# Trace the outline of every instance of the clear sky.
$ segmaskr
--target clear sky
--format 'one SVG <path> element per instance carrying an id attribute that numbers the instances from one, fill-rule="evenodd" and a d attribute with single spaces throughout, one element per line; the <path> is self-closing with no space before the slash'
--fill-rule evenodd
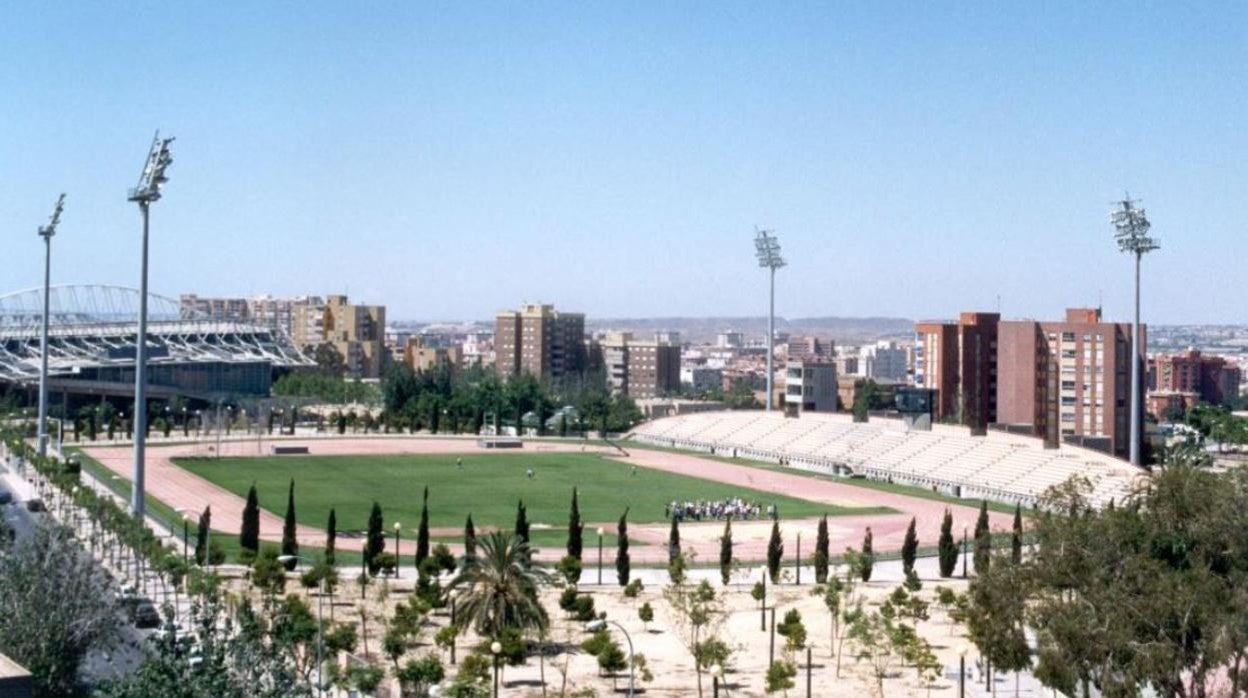
<path id="1" fill-rule="evenodd" d="M 1002 309 L 1006 316 L 1059 317 L 1065 306 L 1103 302 L 1112 319 L 1129 319 L 1131 263 L 1115 250 L 1107 212 L 1126 189 L 1142 199 L 1164 248 L 1146 260 L 1146 321 L 1248 323 L 1245 244 L 1248 215 L 1248 3 L 543 3 L 9 2 L 0 7 L 0 291 L 41 283 L 41 244 L 35 233 L 61 190 L 70 196 L 55 250 L 54 282 L 138 283 L 138 209 L 126 201 L 156 126 L 177 137 L 165 198 L 153 209 L 152 290 L 167 294 L 348 293 L 360 301 L 387 304 L 391 319 L 483 318 L 523 300 L 542 300 L 598 317 L 765 314 L 765 276 L 753 261 L 753 226 L 775 228 L 790 264 L 779 275 L 777 312 L 788 317 L 823 315 L 949 317 L 964 309 Z"/>

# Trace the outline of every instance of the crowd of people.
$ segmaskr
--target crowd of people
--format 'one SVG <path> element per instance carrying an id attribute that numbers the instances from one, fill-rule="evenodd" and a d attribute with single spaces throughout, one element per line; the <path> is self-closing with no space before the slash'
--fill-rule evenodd
<path id="1" fill-rule="evenodd" d="M 744 519 L 758 519 L 765 513 L 768 518 L 775 518 L 777 514 L 776 506 L 772 504 L 764 506 L 760 503 L 746 500 L 742 498 L 730 498 L 725 500 L 709 501 L 702 500 L 679 502 L 673 501 L 665 505 L 665 519 L 675 518 L 679 521 L 690 520 L 699 521 L 703 520 Z"/>

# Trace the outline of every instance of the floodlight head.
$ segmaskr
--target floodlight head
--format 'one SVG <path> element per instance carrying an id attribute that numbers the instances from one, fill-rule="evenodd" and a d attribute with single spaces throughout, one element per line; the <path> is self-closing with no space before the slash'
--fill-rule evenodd
<path id="1" fill-rule="evenodd" d="M 54 236 L 63 210 L 65 198 L 66 194 L 62 193 L 59 197 L 54 210 L 47 225 L 41 226 L 38 230 L 38 234 L 45 239 L 49 239 Z"/>
<path id="2" fill-rule="evenodd" d="M 167 168 L 173 162 L 169 148 L 170 143 L 174 141 L 173 137 L 161 139 L 157 130 L 137 186 L 129 192 L 129 200 L 144 204 L 159 200 L 161 193 L 161 188 L 168 180 L 166 173 Z"/>
<path id="3" fill-rule="evenodd" d="M 1124 199 L 1116 203 L 1116 207 L 1111 213 L 1111 223 L 1115 229 L 1115 235 L 1120 251 L 1135 254 L 1139 256 L 1159 248 L 1159 242 L 1148 234 L 1152 226 L 1148 220 L 1144 209 L 1136 207 L 1137 201 L 1130 198 L 1128 193 Z"/>
<path id="4" fill-rule="evenodd" d="M 778 240 L 771 231 L 756 229 L 756 236 L 755 241 L 757 258 L 760 267 L 774 270 L 784 267 L 786 263 L 781 254 Z"/>
<path id="5" fill-rule="evenodd" d="M 606 621 L 599 619 L 588 622 L 585 627 L 586 631 L 592 632 L 596 632 L 601 630 L 606 627 Z"/>

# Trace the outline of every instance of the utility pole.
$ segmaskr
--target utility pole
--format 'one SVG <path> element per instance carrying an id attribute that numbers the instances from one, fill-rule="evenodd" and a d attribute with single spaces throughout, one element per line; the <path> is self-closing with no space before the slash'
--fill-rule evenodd
<path id="1" fill-rule="evenodd" d="M 760 267 L 769 269 L 769 302 L 768 331 L 765 343 L 767 361 L 766 366 L 766 411 L 772 411 L 774 398 L 774 359 L 775 323 L 775 272 L 787 264 L 781 255 L 779 241 L 771 231 L 756 229 L 756 254 Z"/>
<path id="2" fill-rule="evenodd" d="M 161 139 L 158 131 L 154 138 L 137 186 L 128 193 L 128 200 L 139 204 L 142 218 L 141 270 L 138 325 L 136 337 L 135 380 L 135 396 L 133 422 L 134 436 L 134 455 L 131 512 L 141 523 L 145 513 L 145 446 L 147 417 L 146 388 L 148 273 L 149 212 L 151 204 L 159 200 L 163 184 L 168 181 L 165 171 L 172 162 L 169 147 L 174 138 Z"/>
<path id="3" fill-rule="evenodd" d="M 48 224 L 39 228 L 38 233 L 45 241 L 45 269 L 43 291 L 43 305 L 41 323 L 39 399 L 38 403 L 37 452 L 40 457 L 46 457 L 49 436 L 47 426 L 48 398 L 49 321 L 50 307 L 50 262 L 52 238 L 55 234 L 64 206 L 65 194 L 61 193 Z M 61 430 L 65 421 L 61 420 Z"/>
<path id="4" fill-rule="evenodd" d="M 1115 236 L 1120 251 L 1134 255 L 1134 311 L 1131 352 L 1132 357 L 1131 374 L 1129 458 L 1132 465 L 1140 466 L 1142 462 L 1141 454 L 1142 438 L 1142 408 L 1141 377 L 1142 363 L 1146 358 L 1146 351 L 1143 343 L 1140 322 L 1140 274 L 1143 255 L 1159 248 L 1159 242 L 1148 234 L 1151 228 L 1143 208 L 1136 208 L 1137 201 L 1133 201 L 1127 193 L 1111 213 L 1111 222 L 1115 229 Z"/>

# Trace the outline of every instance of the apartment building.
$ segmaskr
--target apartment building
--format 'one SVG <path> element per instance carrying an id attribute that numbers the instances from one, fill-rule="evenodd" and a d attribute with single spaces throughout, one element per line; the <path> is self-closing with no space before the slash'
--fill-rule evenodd
<path id="1" fill-rule="evenodd" d="M 906 380 L 908 373 L 908 353 L 905 348 L 892 341 L 880 341 L 872 345 L 864 346 L 859 353 L 858 362 L 860 371 L 863 376 L 879 380 L 902 381 Z"/>
<path id="2" fill-rule="evenodd" d="M 935 418 L 939 421 L 953 420 L 970 427 L 976 433 L 983 432 L 989 423 L 997 421 L 997 346 L 999 313 L 963 312 L 957 322 L 929 321 L 916 323 L 914 386 L 936 391 Z"/>
<path id="3" fill-rule="evenodd" d="M 1242 378 L 1241 368 L 1223 357 L 1202 355 L 1199 350 L 1189 349 L 1185 352 L 1169 355 L 1159 355 L 1150 359 L 1149 374 L 1149 389 L 1163 393 L 1180 393 L 1195 394 L 1201 400 L 1214 405 L 1224 405 L 1239 395 L 1239 388 Z"/>
<path id="4" fill-rule="evenodd" d="M 1074 441 L 1119 455 L 1127 454 L 1129 449 L 1131 331 L 1129 323 L 1103 323 L 1100 309 L 1073 308 L 1067 310 L 1064 322 L 1002 321 L 998 328 L 996 422 L 1016 428 L 1028 429 L 1054 446 L 1065 441 Z"/>
<path id="5" fill-rule="evenodd" d="M 836 363 L 825 359 L 787 360 L 785 367 L 784 410 L 789 414 L 798 414 L 806 412 L 836 412 L 838 403 L 838 384 Z"/>
<path id="6" fill-rule="evenodd" d="M 245 322 L 278 330 L 293 338 L 295 308 L 301 305 L 321 305 L 324 301 L 315 297 L 300 296 L 288 298 L 281 298 L 264 295 L 247 298 L 239 297 L 201 297 L 195 294 L 181 294 L 180 305 L 183 310 L 205 315 L 211 319 L 219 321 Z"/>
<path id="7" fill-rule="evenodd" d="M 346 295 L 329 295 L 321 302 L 308 302 L 295 306 L 293 316 L 293 338 L 297 346 L 306 350 L 322 344 L 330 344 L 343 356 L 346 375 L 354 378 L 375 379 L 380 377 L 386 359 L 385 334 L 385 306 L 351 305 Z"/>
<path id="8" fill-rule="evenodd" d="M 537 304 L 525 304 L 517 311 L 503 311 L 496 314 L 494 344 L 496 369 L 501 378 L 506 378 L 517 373 L 528 372 L 540 380 L 555 379 L 584 371 L 586 364 L 586 349 L 584 341 L 584 314 L 557 312 L 553 305 Z"/>
<path id="9" fill-rule="evenodd" d="M 677 392 L 680 386 L 680 346 L 654 341 L 639 341 L 634 339 L 631 333 L 623 332 L 610 334 L 599 343 L 608 383 L 612 389 L 637 399 L 663 396 Z"/>
<path id="10" fill-rule="evenodd" d="M 815 360 L 829 358 L 834 355 L 834 347 L 832 341 L 812 336 L 790 337 L 787 342 L 787 358 L 792 361 Z"/>
<path id="11" fill-rule="evenodd" d="M 444 369 L 456 371 L 463 367 L 463 351 L 461 345 L 433 346 L 422 335 L 415 335 L 407 338 L 402 355 L 402 361 L 415 371 L 422 372 Z"/>

